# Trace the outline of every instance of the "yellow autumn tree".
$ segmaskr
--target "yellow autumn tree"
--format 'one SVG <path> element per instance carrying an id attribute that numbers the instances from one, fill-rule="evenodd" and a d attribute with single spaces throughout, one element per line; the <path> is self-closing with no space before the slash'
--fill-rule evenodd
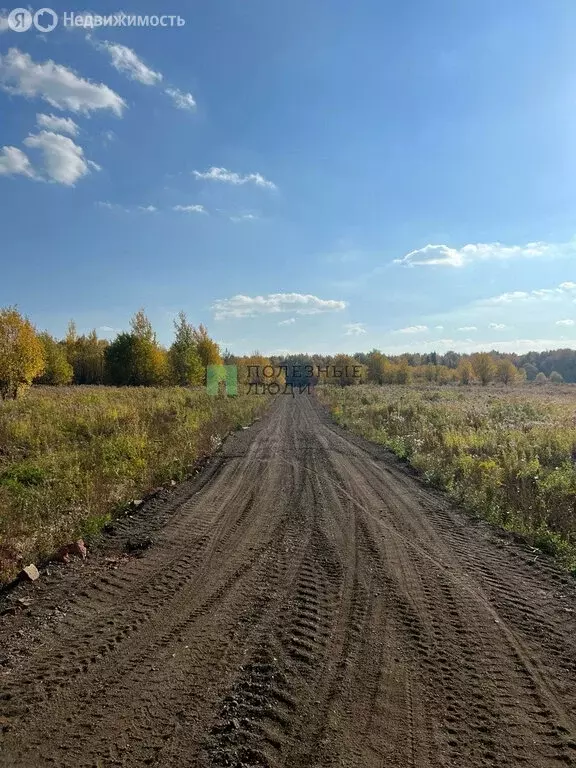
<path id="1" fill-rule="evenodd" d="M 484 387 L 494 379 L 496 372 L 496 365 L 492 356 L 487 353 L 476 353 L 471 356 L 471 361 L 474 372 L 476 376 L 480 381 Z"/>
<path id="2" fill-rule="evenodd" d="M 516 382 L 519 377 L 518 370 L 511 360 L 504 358 L 497 363 L 496 372 L 496 379 L 507 386 Z"/>
<path id="3" fill-rule="evenodd" d="M 456 371 L 459 382 L 463 385 L 467 385 L 471 384 L 474 378 L 474 369 L 471 362 L 468 358 L 462 358 L 459 363 Z"/>
<path id="4" fill-rule="evenodd" d="M 207 330 L 204 325 L 200 324 L 197 328 L 192 328 L 192 332 L 196 351 L 204 369 L 204 381 L 206 381 L 206 370 L 209 365 L 218 365 L 222 364 L 222 360 L 218 344 L 210 337 Z"/>
<path id="5" fill-rule="evenodd" d="M 15 307 L 0 309 L 0 398 L 5 399 L 15 399 L 21 391 L 30 386 L 34 378 L 43 373 L 45 366 L 45 355 L 43 346 L 29 320 L 21 315 Z"/>

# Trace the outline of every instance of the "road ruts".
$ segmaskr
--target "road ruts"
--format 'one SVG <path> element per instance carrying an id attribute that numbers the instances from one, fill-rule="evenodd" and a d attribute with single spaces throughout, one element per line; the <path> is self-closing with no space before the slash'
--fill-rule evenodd
<path id="1" fill-rule="evenodd" d="M 103 564 L 79 592 L 69 595 L 67 615 L 12 665 L 0 669 L 0 765 L 22 768 L 104 766 L 319 768 L 476 768 L 494 766 L 545 768 L 576 765 L 576 618 L 573 585 L 568 577 L 452 509 L 442 498 L 426 490 L 383 450 L 334 427 L 311 396 L 279 397 L 262 422 L 228 440 L 223 452 L 182 498 L 155 545 L 114 572 Z M 56 589 L 66 592 L 66 577 Z"/>

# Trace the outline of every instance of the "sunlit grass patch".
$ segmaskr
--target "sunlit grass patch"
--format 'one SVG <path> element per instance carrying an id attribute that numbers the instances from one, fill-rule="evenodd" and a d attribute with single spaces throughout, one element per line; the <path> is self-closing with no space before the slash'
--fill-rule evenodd
<path id="1" fill-rule="evenodd" d="M 179 388 L 39 387 L 31 389 L 23 399 L 0 403 L 0 578 L 13 574 L 19 556 L 34 559 L 47 555 L 71 539 L 95 533 L 130 500 L 171 479 L 184 479 L 194 461 L 212 452 L 229 431 L 248 425 L 266 406 L 267 397 L 209 397 L 204 391 Z"/>
<path id="2" fill-rule="evenodd" d="M 391 386 L 380 387 L 367 385 L 347 388 L 324 387 L 319 396 L 330 405 L 333 416 L 339 424 L 384 445 L 418 469 L 427 482 L 446 491 L 468 509 L 507 529 L 522 534 L 536 547 L 555 556 L 567 569 L 576 570 L 576 387 L 498 389 Z"/>

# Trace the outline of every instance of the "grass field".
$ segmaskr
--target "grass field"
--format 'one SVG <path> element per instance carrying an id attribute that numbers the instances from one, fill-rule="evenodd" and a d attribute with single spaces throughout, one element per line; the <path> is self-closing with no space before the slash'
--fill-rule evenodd
<path id="1" fill-rule="evenodd" d="M 241 396 L 232 398 L 210 397 L 204 392 L 177 388 L 129 388 L 93 387 L 45 388 L 32 388 L 21 400 L 0 403 L 0 579 L 13 575 L 21 556 L 30 561 L 47 555 L 69 540 L 96 532 L 129 501 L 170 480 L 183 478 L 196 460 L 212 452 L 227 433 L 251 422 L 266 405 L 267 397 Z"/>
<path id="2" fill-rule="evenodd" d="M 507 529 L 524 535 L 534 546 L 555 556 L 569 570 L 576 570 L 576 386 L 522 387 L 515 388 L 376 386 L 367 385 L 347 388 L 319 387 L 319 397 L 329 404 L 335 420 L 341 425 L 387 447 L 418 469 L 429 483 L 444 490 L 470 510 Z"/>

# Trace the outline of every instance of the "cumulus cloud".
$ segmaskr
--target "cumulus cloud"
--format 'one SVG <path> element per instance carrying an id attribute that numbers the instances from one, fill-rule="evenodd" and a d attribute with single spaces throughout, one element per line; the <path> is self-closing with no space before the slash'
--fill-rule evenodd
<path id="1" fill-rule="evenodd" d="M 110 57 L 112 66 L 118 71 L 124 74 L 130 79 L 135 80 L 145 85 L 152 86 L 156 85 L 161 82 L 163 78 L 162 74 L 151 69 L 140 59 L 133 49 L 120 44 L 104 41 L 95 44 L 97 48 L 107 53 Z"/>
<path id="2" fill-rule="evenodd" d="M 479 304 L 500 305 L 505 305 L 518 302 L 559 300 L 576 296 L 576 283 L 567 281 L 554 288 L 538 289 L 530 291 L 515 291 L 504 293 L 494 297 L 480 301 Z"/>
<path id="3" fill-rule="evenodd" d="M 35 172 L 26 154 L 21 150 L 15 147 L 9 146 L 3 146 L 0 151 L 0 176 L 4 175 L 8 176 L 17 175 L 22 175 L 31 178 L 35 178 Z"/>
<path id="4" fill-rule="evenodd" d="M 419 249 L 414 250 L 394 262 L 408 267 L 421 266 L 437 266 L 462 267 L 478 261 L 493 260 L 504 260 L 514 258 L 536 258 L 556 255 L 563 247 L 556 244 L 541 242 L 535 242 L 524 245 L 517 245 L 507 246 L 497 242 L 489 243 L 468 244 L 460 248 L 455 248 L 442 244 L 429 244 Z"/>
<path id="5" fill-rule="evenodd" d="M 196 204 L 194 205 L 177 205 L 173 207 L 174 211 L 186 213 L 200 213 L 205 214 L 207 212 L 203 205 Z"/>
<path id="6" fill-rule="evenodd" d="M 350 336 L 357 336 L 362 335 L 367 333 L 364 323 L 350 323 L 344 325 L 345 331 L 345 335 Z"/>
<path id="7" fill-rule="evenodd" d="M 158 209 L 154 206 L 152 205 L 149 205 L 145 206 L 138 206 L 138 210 L 143 211 L 141 212 L 153 213 L 157 212 Z"/>
<path id="8" fill-rule="evenodd" d="M 185 92 L 172 87 L 166 89 L 165 92 L 173 101 L 176 108 L 183 110 L 194 110 L 196 107 L 196 102 L 191 93 Z"/>
<path id="9" fill-rule="evenodd" d="M 294 324 L 296 321 L 296 319 L 292 317 L 285 320 L 280 321 L 278 324 L 278 325 L 282 326 Z"/>
<path id="10" fill-rule="evenodd" d="M 287 293 L 280 293 L 253 297 L 242 295 L 237 295 L 231 298 L 216 301 L 213 306 L 216 319 L 254 317 L 259 315 L 286 312 L 291 312 L 298 315 L 311 315 L 344 310 L 347 305 L 345 301 L 331 300 L 325 300 L 309 294 Z"/>
<path id="11" fill-rule="evenodd" d="M 554 323 L 558 326 L 562 326 L 567 327 L 576 325 L 576 322 L 572 319 L 562 319 L 564 320 L 559 320 Z"/>
<path id="12" fill-rule="evenodd" d="M 266 179 L 259 173 L 252 173 L 244 175 L 239 174 L 220 167 L 211 167 L 206 171 L 202 172 L 195 170 L 192 174 L 198 179 L 218 181 L 235 185 L 242 185 L 252 183 L 260 187 L 272 189 L 276 189 L 276 185 L 272 182 Z"/>
<path id="13" fill-rule="evenodd" d="M 507 326 L 505 324 L 497 323 L 490 323 L 489 326 L 492 330 L 502 330 L 506 329 Z"/>
<path id="14" fill-rule="evenodd" d="M 49 131 L 42 131 L 38 134 L 28 136 L 23 142 L 28 148 L 40 150 L 42 154 L 44 174 L 49 180 L 66 185 L 71 186 L 81 178 L 89 173 L 91 169 L 100 170 L 99 166 L 85 158 L 82 147 L 78 146 L 72 139 Z"/>
<path id="15" fill-rule="evenodd" d="M 59 117 L 52 114 L 37 114 L 37 123 L 38 127 L 52 132 L 69 134 L 71 136 L 77 136 L 80 127 L 70 118 Z"/>
<path id="16" fill-rule="evenodd" d="M 425 332 L 429 331 L 428 326 L 424 325 L 415 325 L 400 329 L 396 332 L 402 333 L 411 334 Z"/>
<path id="17" fill-rule="evenodd" d="M 476 326 L 462 326 L 457 329 L 458 331 L 465 332 L 477 331 L 478 330 Z"/>
<path id="18" fill-rule="evenodd" d="M 43 63 L 35 63 L 28 53 L 24 53 L 12 47 L 5 55 L 0 55 L 0 87 L 9 93 L 29 98 L 40 98 L 58 109 L 87 114 L 95 110 L 107 109 L 120 116 L 126 105 L 120 96 L 104 84 L 97 84 L 80 77 L 71 70 L 50 60 Z"/>

